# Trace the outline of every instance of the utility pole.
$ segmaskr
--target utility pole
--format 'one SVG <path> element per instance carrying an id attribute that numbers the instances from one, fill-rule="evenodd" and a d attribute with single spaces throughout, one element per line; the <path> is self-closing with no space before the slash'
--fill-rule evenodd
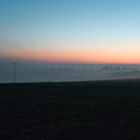
<path id="1" fill-rule="evenodd" d="M 19 63 L 12 63 L 13 65 L 13 83 L 16 83 L 16 65 Z"/>

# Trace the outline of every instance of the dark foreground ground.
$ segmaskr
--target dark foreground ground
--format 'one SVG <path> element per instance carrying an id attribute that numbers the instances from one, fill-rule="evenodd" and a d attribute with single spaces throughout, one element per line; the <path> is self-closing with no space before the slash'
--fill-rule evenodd
<path id="1" fill-rule="evenodd" d="M 56 83 L 13 84 L 0 85 L 0 140 L 68 140 L 135 140 L 140 140 L 140 80 L 131 80 L 127 81 L 125 80 L 123 81 L 109 81 L 87 82 Z"/>

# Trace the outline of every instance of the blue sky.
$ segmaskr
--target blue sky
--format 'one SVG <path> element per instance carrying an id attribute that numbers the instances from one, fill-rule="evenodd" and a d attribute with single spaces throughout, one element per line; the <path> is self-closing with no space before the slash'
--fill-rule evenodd
<path id="1" fill-rule="evenodd" d="M 34 43 L 38 42 L 49 43 L 83 43 L 96 43 L 94 42 L 103 43 L 124 43 L 129 44 L 129 42 L 139 43 L 140 31 L 140 1 L 138 0 L 0 0 L 0 15 L 1 23 L 0 29 L 2 32 L 1 38 L 1 42 L 16 42 L 26 43 L 30 42 Z M 42 49 L 47 48 L 46 44 L 45 46 L 41 46 Z M 24 47 L 27 48 L 23 44 L 20 49 Z M 75 47 L 74 45 L 70 47 Z M 67 46 L 64 47 L 67 48 Z M 10 46 L 9 49 L 10 52 Z"/>
<path id="2" fill-rule="evenodd" d="M 1 3 L 1 19 L 3 24 L 2 29 L 4 25 L 4 29 L 7 31 L 16 33 L 14 36 L 9 36 L 9 38 L 13 38 L 16 40 L 20 39 L 21 41 L 32 40 L 36 39 L 46 41 L 62 41 L 66 42 L 70 41 L 91 41 L 89 42 L 96 41 L 122 41 L 130 39 L 135 41 L 139 39 L 140 20 L 139 16 L 140 12 L 140 0 L 116 0 L 118 1 L 110 0 L 19 0 L 2 0 Z"/>

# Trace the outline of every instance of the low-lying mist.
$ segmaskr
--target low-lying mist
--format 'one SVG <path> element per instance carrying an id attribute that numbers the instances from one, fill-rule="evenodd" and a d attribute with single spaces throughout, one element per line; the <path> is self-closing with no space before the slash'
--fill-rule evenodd
<path id="1" fill-rule="evenodd" d="M 103 65 L 93 64 L 91 65 L 85 64 L 79 65 L 81 64 L 56 64 L 30 63 L 22 62 L 16 64 L 15 74 L 16 78 L 16 82 L 52 82 L 71 81 L 85 81 L 102 80 L 121 79 L 129 79 L 133 78 L 135 79 L 140 78 L 140 65 Z M 10 62 L 0 62 L 0 83 L 11 83 L 13 82 L 14 72 L 13 64 Z"/>

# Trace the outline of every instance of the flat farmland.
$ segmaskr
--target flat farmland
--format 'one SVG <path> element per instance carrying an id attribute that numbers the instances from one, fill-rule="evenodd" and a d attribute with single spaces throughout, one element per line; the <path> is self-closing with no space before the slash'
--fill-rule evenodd
<path id="1" fill-rule="evenodd" d="M 140 80 L 115 80 L 113 81 L 98 81 L 76 82 L 45 83 L 30 83 L 8 84 L 1 84 L 0 87 L 0 139 L 3 140 L 22 140 L 20 139 L 29 140 L 102 140 L 106 139 L 111 140 L 140 140 Z"/>

